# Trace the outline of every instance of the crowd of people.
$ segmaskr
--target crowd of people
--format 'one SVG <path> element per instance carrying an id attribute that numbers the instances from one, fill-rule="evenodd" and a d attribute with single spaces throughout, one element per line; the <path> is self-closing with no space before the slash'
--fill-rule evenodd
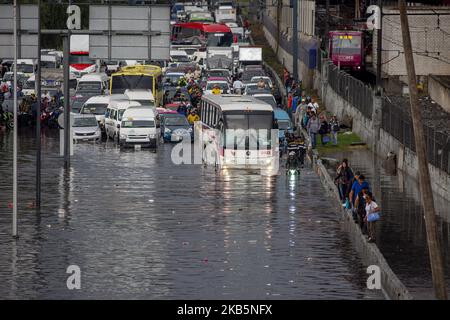
<path id="1" fill-rule="evenodd" d="M 287 95 L 288 93 L 286 110 L 293 120 L 295 126 L 300 126 L 307 131 L 311 141 L 311 145 L 314 150 L 317 146 L 317 137 L 320 136 L 320 141 L 323 146 L 331 142 L 334 146 L 338 144 L 338 134 L 340 130 L 340 124 L 336 115 L 333 115 L 329 121 L 325 112 L 320 112 L 320 107 L 315 98 L 307 95 L 302 89 L 301 82 L 296 82 L 286 69 L 285 72 L 285 84 Z"/>
<path id="2" fill-rule="evenodd" d="M 380 217 L 380 208 L 377 204 L 375 199 L 371 191 L 370 186 L 365 176 L 358 171 L 354 172 L 349 165 L 348 159 L 343 159 L 337 169 L 337 173 L 334 181 L 339 191 L 339 195 L 343 206 L 351 210 L 353 219 L 360 226 L 363 233 L 368 236 L 369 242 L 375 242 L 376 238 L 376 234 L 375 230 L 376 222 Z"/>

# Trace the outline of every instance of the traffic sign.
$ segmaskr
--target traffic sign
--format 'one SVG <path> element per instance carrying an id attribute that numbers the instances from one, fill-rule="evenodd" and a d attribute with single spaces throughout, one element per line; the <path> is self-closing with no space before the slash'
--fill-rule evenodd
<path id="1" fill-rule="evenodd" d="M 103 35 L 90 35 L 90 41 L 89 54 L 91 59 L 104 59 L 109 60 L 126 59 L 149 60 L 164 60 L 169 59 L 170 39 L 170 7 L 165 5 L 151 6 L 109 6 L 91 5 L 89 8 L 89 27 L 90 31 L 102 31 Z"/>

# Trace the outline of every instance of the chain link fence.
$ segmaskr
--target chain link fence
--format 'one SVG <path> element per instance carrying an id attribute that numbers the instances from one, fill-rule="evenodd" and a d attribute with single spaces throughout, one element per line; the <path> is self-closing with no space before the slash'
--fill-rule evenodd
<path id="1" fill-rule="evenodd" d="M 372 119 L 373 101 L 374 93 L 370 86 L 365 84 L 344 71 L 340 70 L 329 59 L 325 59 L 321 63 L 326 65 L 328 77 L 328 82 L 335 92 L 346 100 L 361 112 L 367 119 Z"/>
<path id="2" fill-rule="evenodd" d="M 415 141 L 411 115 L 405 110 L 404 106 L 398 104 L 387 97 L 383 97 L 382 104 L 382 128 L 394 137 L 406 147 L 415 152 Z M 448 133 L 439 131 L 439 128 L 434 128 L 425 124 L 423 127 L 427 150 L 428 162 L 438 168 L 449 174 L 450 174 L 450 136 Z"/>

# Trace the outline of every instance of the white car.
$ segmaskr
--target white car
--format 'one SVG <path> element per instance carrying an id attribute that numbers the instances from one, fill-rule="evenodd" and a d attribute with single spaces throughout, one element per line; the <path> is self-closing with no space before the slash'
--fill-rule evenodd
<path id="1" fill-rule="evenodd" d="M 95 116 L 100 127 L 104 132 L 105 128 L 105 113 L 110 101 L 110 96 L 103 96 L 94 96 L 89 98 L 84 104 L 80 110 L 80 114 L 91 114 Z"/>
<path id="2" fill-rule="evenodd" d="M 101 131 L 95 116 L 91 114 L 74 114 L 74 122 L 72 127 L 73 129 L 73 141 L 96 141 L 101 139 Z"/>
<path id="3" fill-rule="evenodd" d="M 253 97 L 257 98 L 257 99 L 267 103 L 271 105 L 274 109 L 275 108 L 277 107 L 277 103 L 275 97 L 271 94 L 263 93 L 259 93 L 261 94 L 254 94 Z"/>
<path id="4" fill-rule="evenodd" d="M 227 81 L 208 81 L 204 92 L 206 94 L 212 94 L 212 92 L 213 88 L 217 85 L 219 86 L 221 90 L 221 94 L 230 94 L 231 92 L 229 84 Z"/>

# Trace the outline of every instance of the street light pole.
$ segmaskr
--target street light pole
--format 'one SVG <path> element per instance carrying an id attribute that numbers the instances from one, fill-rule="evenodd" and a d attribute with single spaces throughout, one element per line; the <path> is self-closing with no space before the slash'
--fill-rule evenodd
<path id="1" fill-rule="evenodd" d="M 379 24 L 380 24 L 378 29 L 377 30 L 377 55 L 376 76 L 376 94 L 381 96 L 382 92 L 382 74 L 381 76 L 382 68 L 382 60 L 381 62 L 382 56 L 382 23 L 383 17 L 382 4 L 382 0 L 378 0 L 378 6 L 380 11 Z"/>
<path id="2" fill-rule="evenodd" d="M 18 236 L 17 227 L 17 148 L 17 134 L 18 129 L 17 114 L 17 64 L 18 52 L 17 29 L 17 0 L 14 0 L 13 8 L 14 38 L 13 42 L 14 44 L 14 59 L 13 63 L 14 67 L 13 74 L 13 109 L 14 114 L 13 118 L 14 122 L 13 145 L 13 210 L 12 233 L 13 238 Z"/>
<path id="3" fill-rule="evenodd" d="M 37 63 L 37 67 L 35 81 L 35 90 L 37 99 L 36 120 L 36 199 L 35 203 L 36 205 L 36 209 L 39 210 L 41 203 L 41 120 L 40 122 L 41 114 L 41 44 L 40 29 L 41 31 L 40 22 L 40 0 L 38 0 L 37 7 L 38 5 L 38 17 L 37 22 L 38 26 L 37 47 L 38 52 Z"/>
<path id="4" fill-rule="evenodd" d="M 292 17 L 293 15 L 293 36 L 292 40 L 293 52 L 293 73 L 295 81 L 298 82 L 298 2 L 301 0 L 292 0 L 293 4 L 292 8 L 293 12 Z"/>

